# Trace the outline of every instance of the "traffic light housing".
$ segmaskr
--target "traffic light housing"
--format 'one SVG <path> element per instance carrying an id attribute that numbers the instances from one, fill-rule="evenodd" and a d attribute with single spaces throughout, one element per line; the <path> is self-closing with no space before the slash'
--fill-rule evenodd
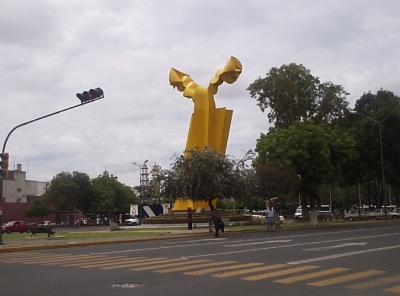
<path id="1" fill-rule="evenodd" d="M 9 158 L 9 154 L 7 153 L 1 153 L 0 156 L 1 159 L 0 164 L 0 169 L 1 169 L 0 173 L 1 177 L 6 178 L 8 174 Z"/>
<path id="2" fill-rule="evenodd" d="M 93 100 L 99 99 L 104 97 L 104 93 L 102 89 L 100 88 L 96 88 L 94 89 L 90 89 L 89 91 L 85 91 L 82 93 L 77 93 L 76 96 L 78 97 L 82 104 Z"/>

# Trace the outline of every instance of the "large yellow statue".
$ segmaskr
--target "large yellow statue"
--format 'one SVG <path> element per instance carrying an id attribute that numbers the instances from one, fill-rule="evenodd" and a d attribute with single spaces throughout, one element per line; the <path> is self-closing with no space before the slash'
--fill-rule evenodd
<path id="1" fill-rule="evenodd" d="M 242 71 L 242 66 L 239 60 L 234 57 L 230 57 L 224 67 L 216 72 L 214 76 L 210 81 L 208 87 L 206 88 L 196 83 L 189 75 L 172 68 L 169 74 L 169 81 L 172 86 L 182 92 L 184 97 L 191 98 L 194 104 L 194 110 L 192 114 L 185 150 L 185 157 L 194 149 L 200 149 L 211 148 L 223 155 L 225 155 L 233 111 L 225 108 L 216 108 L 214 97 L 218 90 L 218 87 L 224 82 L 231 84 L 237 80 Z M 194 204 L 191 200 L 179 199 L 175 203 L 174 210 L 185 210 L 189 207 L 194 209 L 199 208 L 208 208 L 207 202 L 196 201 Z"/>
<path id="2" fill-rule="evenodd" d="M 194 149 L 203 149 L 207 147 L 213 149 L 219 153 L 225 155 L 230 126 L 232 115 L 232 111 L 225 108 L 216 108 L 214 97 L 218 90 L 218 86 L 224 82 L 231 84 L 237 80 L 242 70 L 242 66 L 238 59 L 234 57 L 230 57 L 223 69 L 217 71 L 213 78 L 210 80 L 208 88 L 198 85 L 189 75 L 172 68 L 169 75 L 170 84 L 182 92 L 184 97 L 191 98 L 194 104 L 194 111 L 192 115 L 187 139 L 185 152 Z"/>

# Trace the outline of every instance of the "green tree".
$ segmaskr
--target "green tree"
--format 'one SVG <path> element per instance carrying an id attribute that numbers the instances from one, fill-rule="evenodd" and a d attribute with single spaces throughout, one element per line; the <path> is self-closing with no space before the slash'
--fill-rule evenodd
<path id="1" fill-rule="evenodd" d="M 359 162 L 355 163 L 356 170 L 354 173 L 355 179 L 363 186 L 363 191 L 367 192 L 366 198 L 368 203 L 380 206 L 388 201 L 388 189 L 384 197 L 384 188 L 385 184 L 382 184 L 381 162 L 380 149 L 380 136 L 379 125 L 381 125 L 383 149 L 385 182 L 391 185 L 392 190 L 396 191 L 400 190 L 400 160 L 398 156 L 400 153 L 400 131 L 397 126 L 400 126 L 400 98 L 392 92 L 381 89 L 374 94 L 369 92 L 362 95 L 355 105 L 355 109 L 359 114 L 348 113 L 345 119 L 340 123 L 345 127 L 353 132 L 354 136 L 357 141 L 357 149 L 360 156 Z M 363 117 L 368 116 L 370 119 Z"/>
<path id="2" fill-rule="evenodd" d="M 50 211 L 51 212 L 47 203 L 47 201 L 46 199 L 42 197 L 43 198 L 36 199 L 33 203 L 31 207 L 26 210 L 26 213 L 27 217 L 43 217 L 49 215 Z"/>
<path id="3" fill-rule="evenodd" d="M 154 202 L 160 203 L 161 201 L 161 190 L 163 179 L 162 180 L 163 172 L 161 166 L 155 164 L 150 171 L 150 179 L 148 183 L 147 190 L 148 199 L 149 199 Z"/>
<path id="4" fill-rule="evenodd" d="M 299 183 L 299 179 L 295 172 L 291 169 L 287 167 L 282 167 L 274 165 L 268 164 L 269 165 L 258 164 L 256 167 L 256 171 L 259 185 L 258 186 L 261 196 L 265 196 L 267 198 L 271 198 L 274 196 L 280 195 L 281 193 L 293 191 L 293 189 L 298 187 Z"/>
<path id="5" fill-rule="evenodd" d="M 339 118 L 343 117 L 348 105 L 346 98 L 348 94 L 341 85 L 336 85 L 330 82 L 321 83 L 318 77 L 313 76 L 310 71 L 302 65 L 292 63 L 288 65 L 283 65 L 279 68 L 274 67 L 268 72 L 264 78 L 259 78 L 249 85 L 248 89 L 251 97 L 256 99 L 258 105 L 263 112 L 268 111 L 268 119 L 270 123 L 275 123 L 275 127 L 280 128 L 287 128 L 292 122 L 301 122 L 312 121 L 318 123 L 329 123 Z"/>
<path id="6" fill-rule="evenodd" d="M 241 174 L 240 164 L 210 149 L 205 150 L 192 150 L 188 157 L 179 156 L 175 158 L 170 169 L 164 173 L 163 191 L 165 195 L 176 198 L 181 197 L 189 198 L 195 200 L 207 200 L 212 211 L 215 208 L 211 201 L 216 198 L 236 198 L 243 194 L 244 181 Z"/>
<path id="7" fill-rule="evenodd" d="M 92 195 L 92 188 L 89 177 L 86 173 L 75 172 L 71 173 L 67 172 L 61 172 L 52 179 L 44 196 L 56 211 L 80 210 L 85 213 L 88 211 L 90 202 Z"/>
<path id="8" fill-rule="evenodd" d="M 92 180 L 93 192 L 93 200 L 90 206 L 90 210 L 94 212 L 107 212 L 115 215 L 118 214 L 123 214 L 129 212 L 130 205 L 135 202 L 135 195 L 133 191 L 127 186 L 119 182 L 117 178 L 111 174 L 106 171 L 102 174 Z"/>
<path id="9" fill-rule="evenodd" d="M 393 92 L 384 89 L 380 89 L 376 94 L 370 93 L 372 92 L 365 93 L 357 100 L 355 106 L 354 110 L 362 114 L 369 115 L 381 112 L 385 114 L 384 116 L 390 113 L 394 108 L 398 106 L 399 97 L 395 96 Z"/>
<path id="10" fill-rule="evenodd" d="M 355 148 L 354 150 L 355 143 L 351 136 L 343 132 L 338 132 L 331 128 L 310 123 L 296 123 L 291 125 L 286 129 L 273 129 L 267 134 L 262 134 L 260 139 L 257 142 L 256 151 L 259 155 L 256 159 L 256 164 L 260 165 L 276 165 L 282 167 L 291 168 L 300 178 L 300 184 L 299 189 L 303 198 L 302 202 L 304 208 L 309 203 L 311 209 L 315 209 L 317 205 L 320 205 L 320 198 L 318 192 L 319 187 L 323 184 L 331 181 L 342 174 L 343 170 L 353 162 L 356 157 Z"/>

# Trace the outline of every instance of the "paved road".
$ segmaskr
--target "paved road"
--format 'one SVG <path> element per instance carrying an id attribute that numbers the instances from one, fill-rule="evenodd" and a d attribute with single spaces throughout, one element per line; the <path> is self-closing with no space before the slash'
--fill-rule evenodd
<path id="1" fill-rule="evenodd" d="M 302 230 L 268 233 L 225 233 L 218 239 L 210 237 L 202 237 L 157 241 L 28 252 L 17 254 L 0 254 L 0 290 L 2 296 L 21 295 L 191 295 L 298 295 L 361 295 L 400 295 L 400 223 L 390 224 Z"/>

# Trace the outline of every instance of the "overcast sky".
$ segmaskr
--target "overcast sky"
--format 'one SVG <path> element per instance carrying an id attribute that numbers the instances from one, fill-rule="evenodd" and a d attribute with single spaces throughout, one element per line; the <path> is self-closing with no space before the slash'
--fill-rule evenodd
<path id="1" fill-rule="evenodd" d="M 94 177 L 106 170 L 118 176 L 119 180 L 131 186 L 139 184 L 139 170 L 131 163 L 149 160 L 150 167 L 156 163 L 167 169 L 173 155 L 183 152 L 193 104 L 169 85 L 168 76 L 171 66 L 189 74 L 195 81 L 206 86 L 213 75 L 232 54 L 243 63 L 243 71 L 236 84 L 222 84 L 215 98 L 217 106 L 234 110 L 227 153 L 239 158 L 249 149 L 254 149 L 257 137 L 268 129 L 266 114 L 261 112 L 245 88 L 257 78 L 264 76 L 273 67 L 292 62 L 302 64 L 322 80 L 340 84 L 350 93 L 348 98 L 351 106 L 364 92 L 377 90 L 382 87 L 400 96 L 400 0 L 321 1 L 211 0 L 192 1 L 162 0 L 78 0 L 59 1 L 0 0 L 0 140 L 1 144 L 12 127 L 30 119 L 79 103 L 75 93 L 100 86 L 106 95 L 104 99 L 18 129 L 9 139 L 6 151 L 10 153 L 10 168 L 20 162 L 29 179 L 47 181 L 61 171 L 82 171 Z"/>

